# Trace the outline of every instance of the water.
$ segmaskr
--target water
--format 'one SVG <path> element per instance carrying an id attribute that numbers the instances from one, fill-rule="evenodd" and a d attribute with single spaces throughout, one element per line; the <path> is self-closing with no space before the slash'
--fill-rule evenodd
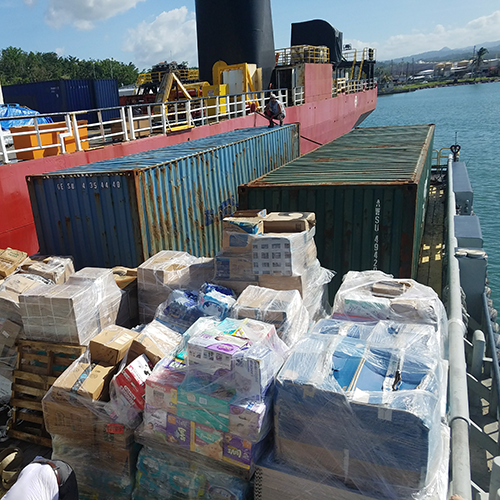
<path id="1" fill-rule="evenodd" d="M 461 147 L 460 160 L 466 162 L 474 193 L 473 209 L 480 219 L 485 249 L 488 254 L 488 271 L 493 300 L 495 308 L 500 308 L 500 198 L 497 193 L 500 185 L 500 163 L 496 148 L 500 135 L 500 82 L 486 84 L 468 85 L 420 90 L 413 92 L 379 97 L 376 110 L 363 122 L 363 126 L 384 126 L 434 123 L 436 125 L 434 141 L 434 149 L 455 145 L 455 134 Z"/>

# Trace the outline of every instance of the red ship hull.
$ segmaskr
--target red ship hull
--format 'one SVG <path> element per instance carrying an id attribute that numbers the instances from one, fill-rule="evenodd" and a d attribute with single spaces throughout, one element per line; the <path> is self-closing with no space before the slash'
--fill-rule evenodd
<path id="1" fill-rule="evenodd" d="M 238 129 L 265 125 L 265 118 L 256 114 L 246 116 L 199 127 L 169 135 L 159 135 L 127 142 L 118 143 L 91 150 L 3 165 L 1 166 L 0 199 L 0 248 L 12 247 L 32 254 L 38 252 L 38 244 L 25 177 L 151 150 Z M 325 75 L 312 73 L 309 79 L 309 96 L 306 92 L 306 104 L 287 108 L 286 123 L 300 122 L 301 154 L 309 152 L 320 145 L 331 141 L 350 131 L 376 108 L 377 88 L 351 94 L 342 94 L 336 97 L 331 97 L 331 79 L 324 79 Z M 310 83 L 317 77 L 316 86 Z M 328 82 L 324 89 L 320 82 Z"/>

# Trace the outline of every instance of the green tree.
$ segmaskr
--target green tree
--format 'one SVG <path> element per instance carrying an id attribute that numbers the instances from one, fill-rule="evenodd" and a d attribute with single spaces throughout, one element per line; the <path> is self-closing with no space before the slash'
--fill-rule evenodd
<path id="1" fill-rule="evenodd" d="M 477 52 L 476 55 L 473 60 L 474 74 L 474 80 L 475 80 L 477 72 L 479 72 L 481 66 L 484 60 L 484 56 L 488 53 L 488 51 L 485 47 L 481 47 Z"/>

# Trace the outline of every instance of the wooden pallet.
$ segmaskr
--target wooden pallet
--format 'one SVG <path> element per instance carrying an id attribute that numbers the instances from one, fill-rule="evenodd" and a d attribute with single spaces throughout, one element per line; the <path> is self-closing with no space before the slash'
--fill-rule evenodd
<path id="1" fill-rule="evenodd" d="M 54 382 L 64 371 L 67 367 L 85 351 L 85 347 L 34 341 L 23 340 L 18 342 L 16 368 L 13 373 L 11 405 L 13 409 L 9 433 L 11 437 L 41 445 L 51 447 L 51 438 L 45 428 L 41 401 Z"/>

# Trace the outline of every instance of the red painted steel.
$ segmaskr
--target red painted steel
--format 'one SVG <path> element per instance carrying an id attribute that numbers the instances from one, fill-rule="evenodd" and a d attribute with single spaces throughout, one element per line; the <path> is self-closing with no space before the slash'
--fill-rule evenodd
<path id="1" fill-rule="evenodd" d="M 91 150 L 21 162 L 16 164 L 0 165 L 0 249 L 9 246 L 32 254 L 37 252 L 38 246 L 25 176 L 45 173 L 104 160 L 142 152 L 238 129 L 265 125 L 266 119 L 256 114 L 246 116 L 224 121 L 165 136 L 161 135 L 111 145 Z M 324 69 L 310 69 L 306 88 L 312 87 L 310 95 L 318 95 L 318 100 L 299 106 L 287 108 L 286 123 L 300 122 L 301 155 L 317 148 L 319 144 L 324 144 L 333 140 L 348 132 L 355 126 L 362 115 L 368 114 L 376 108 L 377 88 L 353 94 L 342 94 L 334 98 L 319 99 L 326 91 L 323 83 L 325 79 Z M 331 89 L 331 69 L 330 76 L 326 80 Z M 305 65 L 312 66 L 329 67 L 326 65 Z"/>

